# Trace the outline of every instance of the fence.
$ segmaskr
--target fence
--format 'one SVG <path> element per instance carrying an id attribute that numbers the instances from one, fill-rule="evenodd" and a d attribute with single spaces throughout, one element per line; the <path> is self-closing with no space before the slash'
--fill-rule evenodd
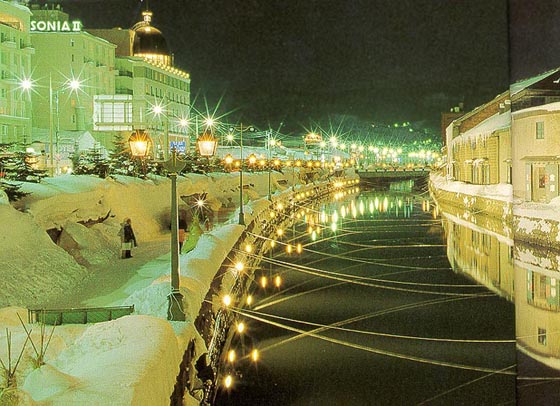
<path id="1" fill-rule="evenodd" d="M 81 324 L 102 322 L 112 320 L 133 313 L 134 309 L 134 305 L 130 306 L 101 307 L 93 308 L 77 308 L 55 309 L 28 309 L 28 322 L 33 323 L 41 322 L 50 325 L 71 324 Z"/>

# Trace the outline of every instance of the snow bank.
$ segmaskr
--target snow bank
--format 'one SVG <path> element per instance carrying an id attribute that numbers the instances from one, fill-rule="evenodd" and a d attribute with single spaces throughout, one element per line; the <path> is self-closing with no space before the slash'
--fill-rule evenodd
<path id="1" fill-rule="evenodd" d="M 434 186 L 439 189 L 451 192 L 466 194 L 473 196 L 478 196 L 506 202 L 513 202 L 513 189 L 511 184 L 503 184 L 481 185 L 469 184 L 459 181 L 452 181 L 445 178 L 445 177 L 432 172 L 430 175 L 430 179 Z"/>
<path id="2" fill-rule="evenodd" d="M 179 350 L 175 333 L 167 321 L 147 316 L 127 316 L 110 322 L 90 325 L 74 343 L 61 352 L 55 361 L 35 370 L 28 375 L 23 386 L 35 401 L 47 401 L 53 405 L 84 404 L 115 405 L 144 405 L 149 406 L 169 403 L 169 397 L 173 390 L 183 351 Z"/>
<path id="3" fill-rule="evenodd" d="M 0 298 L 0 306 L 19 305 L 34 307 L 40 307 L 52 299 L 63 294 L 89 276 L 89 272 L 81 266 L 65 251 L 54 243 L 45 231 L 34 220 L 32 216 L 18 211 L 9 205 L 0 205 L 0 222 L 1 226 L 0 241 L 0 264 L 2 264 L 0 271 L 2 291 Z"/>

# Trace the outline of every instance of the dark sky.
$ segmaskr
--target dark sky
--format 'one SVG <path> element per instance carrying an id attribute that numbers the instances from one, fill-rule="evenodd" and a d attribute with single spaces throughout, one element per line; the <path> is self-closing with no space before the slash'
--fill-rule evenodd
<path id="1" fill-rule="evenodd" d="M 507 89 L 509 78 L 508 4 L 506 0 L 177 0 L 151 0 L 148 5 L 154 13 L 153 24 L 163 32 L 175 56 L 176 65 L 191 73 L 193 94 L 199 104 L 205 96 L 211 104 L 223 96 L 221 111 L 238 109 L 234 115 L 262 124 L 268 121 L 274 126 L 281 121 L 307 123 L 311 120 L 336 115 L 355 115 L 366 120 L 386 122 L 401 121 L 425 122 L 437 129 L 440 114 L 463 100 L 467 109 L 473 108 Z M 539 31 L 549 29 L 559 36 L 558 13 L 551 0 L 512 0 L 509 17 L 521 21 L 511 33 L 514 40 L 512 77 L 521 78 L 554 67 L 560 57 L 550 54 L 548 47 L 539 46 L 527 53 Z M 140 19 L 140 9 L 146 5 L 137 0 L 63 0 L 63 7 L 71 16 L 82 20 L 86 28 L 129 27 Z"/>

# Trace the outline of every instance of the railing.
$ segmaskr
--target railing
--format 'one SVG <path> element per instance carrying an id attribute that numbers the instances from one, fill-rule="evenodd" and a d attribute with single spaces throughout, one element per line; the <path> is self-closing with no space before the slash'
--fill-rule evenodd
<path id="1" fill-rule="evenodd" d="M 102 322 L 116 319 L 133 313 L 134 309 L 134 305 L 129 306 L 100 307 L 94 308 L 76 308 L 54 309 L 28 309 L 28 319 L 29 323 L 44 323 L 49 325 L 72 324 L 82 324 Z"/>

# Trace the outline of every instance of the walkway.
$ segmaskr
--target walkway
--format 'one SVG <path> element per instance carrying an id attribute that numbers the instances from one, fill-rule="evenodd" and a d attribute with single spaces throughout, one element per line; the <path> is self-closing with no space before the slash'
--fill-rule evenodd
<path id="1" fill-rule="evenodd" d="M 120 259 L 119 252 L 105 264 L 94 266 L 88 269 L 91 275 L 77 290 L 71 292 L 48 305 L 47 308 L 89 307 L 108 306 L 129 296 L 133 291 L 143 288 L 159 277 L 169 272 L 170 260 L 170 247 L 169 235 L 162 235 L 160 239 L 144 242 L 140 242 L 138 247 L 133 250 L 133 258 L 127 259 Z"/>

